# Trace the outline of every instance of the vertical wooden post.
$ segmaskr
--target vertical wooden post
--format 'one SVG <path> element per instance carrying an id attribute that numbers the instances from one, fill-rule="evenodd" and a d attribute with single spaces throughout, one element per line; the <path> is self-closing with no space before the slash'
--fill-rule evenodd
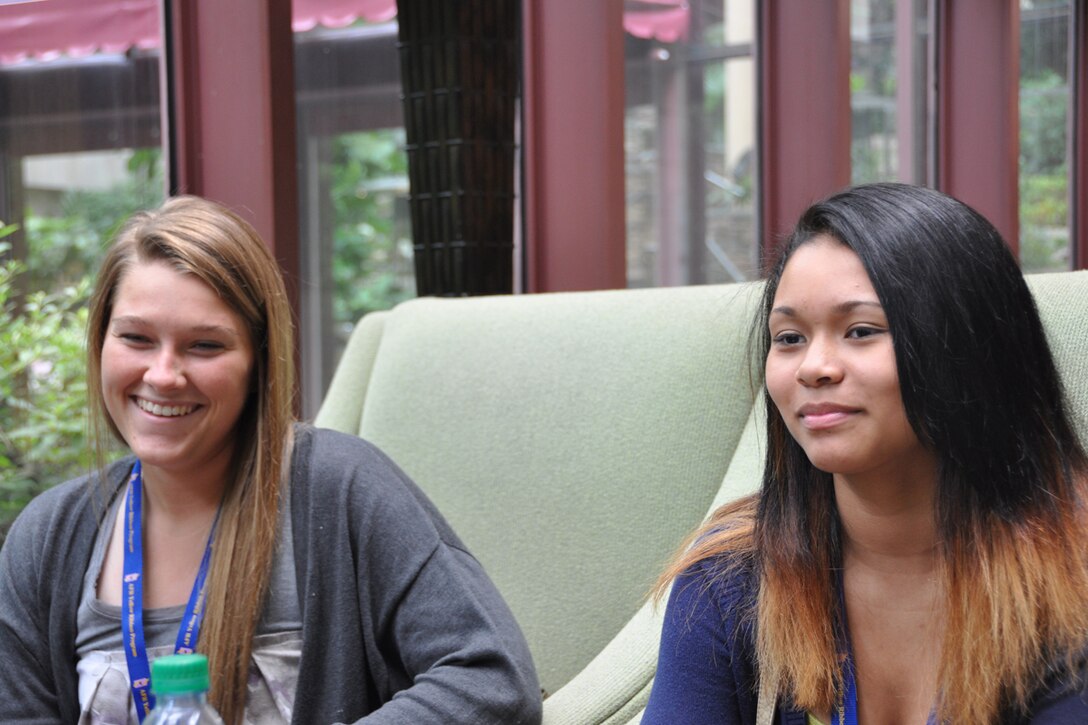
<path id="1" fill-rule="evenodd" d="M 766 0 L 760 4 L 758 56 L 760 99 L 760 142 L 761 238 L 765 263 L 781 240 L 789 233 L 801 213 L 813 202 L 848 185 L 851 177 L 850 149 L 851 131 L 849 83 L 850 65 L 849 0 L 808 0 L 801 2 Z"/>
<path id="2" fill-rule="evenodd" d="M 1017 253 L 1019 243 L 1018 184 L 1019 128 L 1019 3 L 987 0 L 938 0 L 937 5 L 937 188 L 967 203 L 990 220 Z"/>
<path id="3" fill-rule="evenodd" d="M 224 203 L 247 218 L 272 248 L 284 271 L 292 306 L 298 314 L 298 281 L 300 264 L 293 55 L 290 0 L 166 0 L 166 21 L 169 44 L 166 56 L 168 97 L 164 127 L 169 128 L 172 145 L 170 176 L 171 193 L 194 193 Z"/>
<path id="4" fill-rule="evenodd" d="M 526 272 L 525 290 L 533 292 L 586 289 L 622 288 L 626 286 L 624 115 L 624 40 L 622 0 L 524 0 L 524 103 L 523 122 Z"/>
<path id="5" fill-rule="evenodd" d="M 1088 0 L 1075 0 L 1074 5 L 1071 39 L 1072 68 L 1071 81 L 1072 92 L 1070 182 L 1070 223 L 1073 236 L 1073 269 L 1088 269 Z"/>

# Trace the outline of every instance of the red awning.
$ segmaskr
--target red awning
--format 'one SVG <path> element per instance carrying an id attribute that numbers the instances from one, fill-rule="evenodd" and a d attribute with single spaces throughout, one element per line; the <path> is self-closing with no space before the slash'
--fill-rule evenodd
<path id="1" fill-rule="evenodd" d="M 0 4 L 0 63 L 8 64 L 30 59 L 51 60 L 61 56 L 81 57 L 97 53 L 120 53 L 134 47 L 144 49 L 157 48 L 160 44 L 160 0 L 28 0 L 21 2 Z M 293 0 L 293 24 L 294 31 L 307 31 L 319 25 L 332 28 L 347 26 L 360 19 L 375 22 L 388 21 L 396 16 L 396 0 Z"/>
<path id="2" fill-rule="evenodd" d="M 654 38 L 663 42 L 673 42 L 686 38 L 689 26 L 690 10 L 687 0 L 626 0 L 624 14 L 624 28 L 629 34 L 642 38 Z"/>
<path id="3" fill-rule="evenodd" d="M 30 59 L 51 60 L 61 56 L 81 57 L 99 53 L 120 53 L 132 48 L 150 49 L 160 46 L 159 0 L 4 0 L 0 0 L 0 64 L 10 64 Z M 295 31 L 306 31 L 318 26 L 334 28 L 347 26 L 360 19 L 372 22 L 384 22 L 396 17 L 396 0 L 293 0 L 293 27 Z M 688 27 L 689 9 L 686 0 L 626 0 L 623 26 L 632 35 L 672 42 L 685 37 Z"/>
<path id="4" fill-rule="evenodd" d="M 63 55 L 82 57 L 98 52 L 115 53 L 123 52 L 132 47 L 149 48 L 159 45 L 159 6 L 157 0 L 36 0 L 0 6 L 0 63 L 12 63 L 30 58 L 50 60 Z"/>

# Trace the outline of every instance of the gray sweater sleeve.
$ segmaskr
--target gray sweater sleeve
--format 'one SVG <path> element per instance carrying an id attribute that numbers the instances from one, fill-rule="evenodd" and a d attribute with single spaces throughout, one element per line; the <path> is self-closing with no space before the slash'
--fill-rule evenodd
<path id="1" fill-rule="evenodd" d="M 292 474 L 292 518 L 303 615 L 303 652 L 295 704 L 296 722 L 412 723 L 532 725 L 541 721 L 540 687 L 526 643 L 508 607 L 476 559 L 466 549 L 428 499 L 386 456 L 358 438 L 312 429 L 300 434 Z"/>
<path id="2" fill-rule="evenodd" d="M 397 653 L 410 680 L 374 713 L 359 722 L 368 723 L 539 723 L 539 689 L 528 652 L 516 645 L 520 635 L 491 585 L 478 563 L 465 552 L 442 546 L 430 556 L 391 613 L 390 627 Z"/>
<path id="3" fill-rule="evenodd" d="M 0 722 L 45 723 L 61 722 L 60 708 L 48 650 L 48 610 L 43 604 L 40 578 L 42 548 L 35 535 L 49 525 L 40 506 L 23 513 L 11 528 L 0 554 L 0 702 Z"/>

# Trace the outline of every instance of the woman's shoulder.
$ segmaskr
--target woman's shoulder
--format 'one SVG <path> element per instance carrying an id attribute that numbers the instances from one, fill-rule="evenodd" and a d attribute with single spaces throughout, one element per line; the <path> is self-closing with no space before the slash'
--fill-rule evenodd
<path id="1" fill-rule="evenodd" d="M 680 557 L 673 570 L 677 583 L 695 584 L 714 595 L 724 603 L 743 601 L 749 597 L 756 587 L 757 557 L 754 544 L 754 509 L 756 502 L 755 497 L 745 497 L 719 508 L 696 533 L 688 551 Z"/>
<path id="2" fill-rule="evenodd" d="M 310 424 L 300 423 L 294 427 L 294 455 L 296 459 L 301 457 L 314 463 L 332 466 L 349 467 L 381 461 L 392 463 L 388 457 L 374 444 L 360 436 L 331 429 L 316 427 Z"/>
<path id="3" fill-rule="evenodd" d="M 291 479 L 292 499 L 311 510 L 335 507 L 356 515 L 375 516 L 394 521 L 417 518 L 422 509 L 426 520 L 444 524 L 430 500 L 398 465 L 375 445 L 357 436 L 336 431 L 300 425 L 296 430 Z"/>
<path id="4" fill-rule="evenodd" d="M 423 491 L 386 455 L 373 444 L 354 435 L 308 426 L 300 426 L 296 428 L 290 488 L 292 525 L 297 548 L 308 542 L 322 548 L 328 548 L 338 535 L 366 538 L 366 554 L 375 561 L 393 561 L 407 556 L 418 566 L 441 545 L 462 551 L 467 551 L 449 524 Z"/>
<path id="5" fill-rule="evenodd" d="M 304 478 L 317 478 L 323 483 L 331 481 L 348 482 L 363 477 L 370 485 L 406 482 L 407 477 L 391 458 L 372 443 L 358 436 L 330 429 L 319 428 L 306 424 L 298 424 L 294 430 L 293 463 L 293 479 Z"/>
<path id="6" fill-rule="evenodd" d="M 1065 662 L 1051 664 L 1051 672 L 1042 686 L 1038 688 L 1029 707 L 1030 715 L 1027 721 L 1034 725 L 1070 725 L 1088 722 L 1088 646 L 1073 663 Z"/>
<path id="7" fill-rule="evenodd" d="M 728 552 L 710 555 L 692 564 L 677 577 L 673 586 L 674 590 L 681 589 L 690 589 L 709 602 L 713 602 L 720 609 L 728 611 L 745 606 L 753 601 L 757 585 L 757 580 L 753 558 L 748 554 L 736 552 Z"/>
<path id="8" fill-rule="evenodd" d="M 723 555 L 698 561 L 674 582 L 663 624 L 669 642 L 686 643 L 687 651 L 710 653 L 711 659 L 720 658 L 721 667 L 727 667 L 735 677 L 749 678 L 753 677 L 756 636 L 756 605 L 757 579 L 750 561 L 745 558 Z"/>

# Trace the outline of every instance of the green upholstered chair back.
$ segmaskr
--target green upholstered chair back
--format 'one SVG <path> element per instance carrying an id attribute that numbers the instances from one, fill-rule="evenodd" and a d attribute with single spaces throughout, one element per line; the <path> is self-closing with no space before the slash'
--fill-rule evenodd
<path id="1" fill-rule="evenodd" d="M 341 364 L 316 422 L 359 434 L 383 448 L 427 492 L 494 579 L 526 632 L 545 689 L 553 693 L 583 668 L 638 610 L 658 572 L 685 536 L 701 520 L 719 488 L 752 407 L 753 385 L 748 373 L 748 323 L 759 288 L 758 284 L 457 299 L 421 299 L 405 303 L 375 320 L 365 318 Z"/>
<path id="2" fill-rule="evenodd" d="M 1046 330 L 1049 343 L 1065 387 L 1069 411 L 1084 446 L 1088 448 L 1088 272 L 1060 273 L 1026 275 Z"/>

